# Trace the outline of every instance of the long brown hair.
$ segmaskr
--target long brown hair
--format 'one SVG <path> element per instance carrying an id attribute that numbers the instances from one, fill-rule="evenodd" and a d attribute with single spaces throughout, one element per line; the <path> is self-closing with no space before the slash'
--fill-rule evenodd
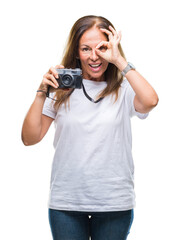
<path id="1" fill-rule="evenodd" d="M 115 29 L 112 23 L 105 18 L 100 16 L 89 15 L 81 18 L 76 21 L 71 30 L 69 36 L 61 64 L 66 68 L 77 68 L 81 67 L 81 64 L 79 59 L 77 58 L 78 54 L 79 43 L 80 39 L 84 33 L 86 31 L 94 26 L 98 27 L 99 28 L 104 28 L 109 30 L 109 26 L 111 26 Z M 99 94 L 98 98 L 107 96 L 107 95 L 111 94 L 115 95 L 115 101 L 117 100 L 118 96 L 118 91 L 120 87 L 123 80 L 123 76 L 121 74 L 119 69 L 113 64 L 109 63 L 107 69 L 105 73 L 105 80 L 107 83 L 107 87 Z M 61 89 L 57 89 L 56 92 L 55 96 L 57 100 L 54 105 L 55 108 L 59 108 L 62 103 L 66 104 L 73 90 L 71 88 L 69 91 L 65 91 Z M 121 45 L 119 44 L 118 48 L 123 58 L 124 57 L 125 58 Z M 108 39 L 107 35 L 105 34 L 107 38 Z"/>

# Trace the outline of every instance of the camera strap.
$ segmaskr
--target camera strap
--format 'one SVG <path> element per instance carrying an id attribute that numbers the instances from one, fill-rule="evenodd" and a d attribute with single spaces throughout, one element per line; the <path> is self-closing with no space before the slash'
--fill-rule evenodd
<path id="1" fill-rule="evenodd" d="M 96 99 L 96 101 L 89 96 L 86 91 L 83 83 L 82 84 L 83 91 L 85 95 L 91 102 L 96 103 L 97 103 L 103 99 L 103 97 L 98 99 L 97 101 Z"/>
<path id="2" fill-rule="evenodd" d="M 86 91 L 83 83 L 82 82 L 82 86 L 84 94 L 91 102 L 96 103 L 100 102 L 103 98 L 103 97 L 98 99 L 97 101 L 96 99 L 96 101 L 89 96 Z M 50 90 L 50 86 L 48 86 L 48 91 L 47 89 L 46 97 L 47 97 L 55 101 L 58 101 L 55 99 L 50 97 L 49 94 Z M 74 90 L 70 92 L 69 95 L 70 97 L 71 93 L 76 89 L 72 89 Z"/>

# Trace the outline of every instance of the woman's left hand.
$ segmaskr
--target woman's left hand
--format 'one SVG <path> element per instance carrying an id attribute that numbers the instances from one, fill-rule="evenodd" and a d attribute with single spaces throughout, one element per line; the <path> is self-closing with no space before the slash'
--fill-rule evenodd
<path id="1" fill-rule="evenodd" d="M 121 38 L 121 32 L 118 32 L 118 33 L 112 28 L 114 27 L 109 26 L 109 30 L 102 28 L 100 30 L 108 35 L 108 37 L 109 41 L 103 41 L 99 43 L 96 47 L 96 53 L 101 57 L 107 61 L 116 65 L 117 60 L 121 57 L 122 57 L 119 50 L 118 46 L 120 42 Z"/>

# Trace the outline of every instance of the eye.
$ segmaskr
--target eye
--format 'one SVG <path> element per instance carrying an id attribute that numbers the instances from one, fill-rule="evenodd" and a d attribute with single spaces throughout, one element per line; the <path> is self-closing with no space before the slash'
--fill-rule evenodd
<path id="1" fill-rule="evenodd" d="M 101 51 L 106 51 L 107 49 L 107 47 L 106 46 L 102 46 L 98 49 Z"/>
<path id="2" fill-rule="evenodd" d="M 81 49 L 83 50 L 81 51 L 85 52 L 89 51 L 89 48 L 85 47 Z"/>

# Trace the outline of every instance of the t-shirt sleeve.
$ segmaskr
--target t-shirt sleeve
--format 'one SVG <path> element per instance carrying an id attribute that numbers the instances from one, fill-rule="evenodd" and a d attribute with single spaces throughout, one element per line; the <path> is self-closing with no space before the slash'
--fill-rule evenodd
<path id="1" fill-rule="evenodd" d="M 47 97 L 44 103 L 43 110 L 42 109 L 42 114 L 52 118 L 55 119 L 56 117 L 57 112 L 56 111 L 54 108 L 54 104 L 53 100 Z M 54 98 L 53 97 L 53 94 L 52 96 L 50 92 L 50 97 Z"/>
<path id="2" fill-rule="evenodd" d="M 125 96 L 127 103 L 130 117 L 136 116 L 141 119 L 143 119 L 148 118 L 146 117 L 150 114 L 148 113 L 141 113 L 136 111 L 135 109 L 134 102 L 134 98 L 136 94 L 135 93 L 133 89 L 127 80 L 125 80 L 126 82 L 126 91 Z"/>

